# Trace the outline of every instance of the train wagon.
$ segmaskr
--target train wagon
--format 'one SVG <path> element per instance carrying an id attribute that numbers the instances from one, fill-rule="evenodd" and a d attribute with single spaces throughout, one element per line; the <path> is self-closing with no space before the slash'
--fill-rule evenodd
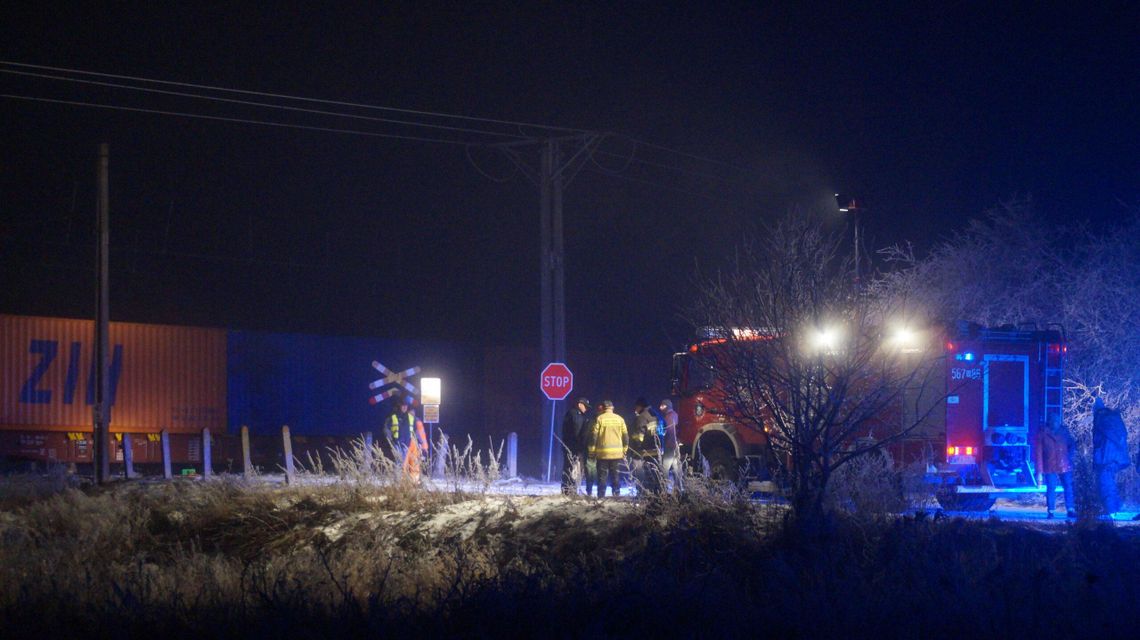
<path id="1" fill-rule="evenodd" d="M 122 433 L 140 434 L 131 439 L 135 461 L 154 462 L 162 460 L 158 434 L 164 430 L 171 434 L 172 458 L 191 463 L 201 461 L 200 435 L 205 428 L 219 434 L 225 432 L 227 407 L 227 331 L 219 329 L 114 322 L 110 327 L 109 376 L 114 459 L 122 460 Z M 0 315 L 0 366 L 4 367 L 0 389 L 0 454 L 9 459 L 90 463 L 93 455 L 92 429 L 94 396 L 94 323 L 89 320 Z"/>

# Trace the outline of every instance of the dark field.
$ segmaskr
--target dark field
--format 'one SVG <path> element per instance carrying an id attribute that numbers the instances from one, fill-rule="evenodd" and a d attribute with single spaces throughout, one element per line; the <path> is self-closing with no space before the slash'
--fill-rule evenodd
<path id="1" fill-rule="evenodd" d="M 780 637 L 1131 637 L 1140 619 L 1140 539 L 1110 523 L 1079 523 L 1046 531 L 1020 525 L 925 516 L 896 518 L 839 516 L 810 536 L 795 531 L 782 508 L 752 504 L 727 487 L 695 483 L 689 496 L 645 502 L 427 492 L 403 483 L 375 486 L 358 483 L 284 488 L 230 481 L 123 484 L 100 490 L 69 488 L 65 479 L 50 480 L 4 479 L 0 523 L 0 636 L 112 638 L 253 637 Z"/>

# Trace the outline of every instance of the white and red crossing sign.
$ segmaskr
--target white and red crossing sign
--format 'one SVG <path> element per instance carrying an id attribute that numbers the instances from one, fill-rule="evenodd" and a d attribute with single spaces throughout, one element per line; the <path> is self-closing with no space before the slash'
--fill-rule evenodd
<path id="1" fill-rule="evenodd" d="M 554 401 L 563 400 L 571 393 L 573 386 L 573 375 L 571 371 L 564 363 L 552 362 L 544 368 L 540 376 L 540 388 L 547 398 Z"/>
<path id="2" fill-rule="evenodd" d="M 406 380 L 420 373 L 420 367 L 414 367 L 398 372 L 392 371 L 377 361 L 373 361 L 372 367 L 385 376 L 370 383 L 369 388 L 373 390 L 391 386 L 388 390 L 378 393 L 370 398 L 370 404 L 376 404 L 403 391 L 414 397 L 417 392 L 416 387 Z"/>

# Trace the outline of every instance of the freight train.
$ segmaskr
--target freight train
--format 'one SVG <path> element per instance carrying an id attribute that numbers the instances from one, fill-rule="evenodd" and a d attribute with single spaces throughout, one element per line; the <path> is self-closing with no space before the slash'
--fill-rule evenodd
<path id="1" fill-rule="evenodd" d="M 502 441 L 510 431 L 519 433 L 519 471 L 538 475 L 545 461 L 548 424 L 543 424 L 538 376 L 543 366 L 537 348 L 462 344 L 454 342 L 248 331 L 232 329 L 111 322 L 110 356 L 112 459 L 122 461 L 121 434 L 129 433 L 134 462 L 153 465 L 161 460 L 160 431 L 170 434 L 171 457 L 180 466 L 201 469 L 203 429 L 210 429 L 214 468 L 240 470 L 240 443 L 236 435 L 241 426 L 248 426 L 253 438 L 253 464 L 273 471 L 283 462 L 280 427 L 289 425 L 295 455 L 304 460 L 308 452 L 319 452 L 370 431 L 379 439 L 389 406 L 370 404 L 370 383 L 381 377 L 371 363 L 377 360 L 395 371 L 420 366 L 422 375 L 441 378 L 444 384 L 439 427 L 461 445 L 470 435 L 480 449 Z M 0 315 L 0 461 L 90 464 L 92 456 L 94 324 L 92 320 Z M 574 397 L 612 398 L 621 410 L 629 410 L 635 397 L 663 393 L 661 381 L 668 362 L 665 358 L 574 350 L 566 358 L 575 373 Z"/>
<path id="2" fill-rule="evenodd" d="M 250 332 L 224 329 L 111 322 L 109 368 L 113 460 L 123 460 L 122 434 L 129 433 L 134 461 L 141 464 L 161 462 L 159 433 L 169 433 L 172 461 L 191 466 L 202 462 L 202 433 L 211 433 L 215 466 L 234 459 L 232 433 L 246 425 L 255 438 L 261 435 L 263 464 L 280 459 L 280 428 L 288 424 L 303 452 L 310 443 L 316 448 L 346 441 L 370 430 L 378 434 L 387 407 L 371 405 L 369 383 L 379 376 L 371 365 L 375 359 L 401 369 L 413 366 L 448 380 L 479 379 L 482 355 L 456 344 L 283 333 Z M 4 367 L 0 392 L 0 455 L 6 460 L 90 464 L 93 453 L 92 431 L 94 392 L 93 322 L 89 320 L 0 315 L 0 366 Z M 443 420 L 477 430 L 481 427 L 481 394 L 453 384 L 441 412 Z"/>

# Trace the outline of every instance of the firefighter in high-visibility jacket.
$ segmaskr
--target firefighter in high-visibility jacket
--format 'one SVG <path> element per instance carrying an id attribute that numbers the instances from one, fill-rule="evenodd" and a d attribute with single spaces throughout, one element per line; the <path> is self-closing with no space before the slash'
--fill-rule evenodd
<path id="1" fill-rule="evenodd" d="M 590 449 L 597 463 L 598 477 L 598 497 L 604 496 L 607 476 L 614 496 L 620 495 L 619 467 L 626 455 L 629 445 L 629 436 L 627 426 L 623 418 L 613 412 L 613 401 L 605 400 L 602 405 L 605 411 L 597 417 L 593 430 Z"/>
<path id="2" fill-rule="evenodd" d="M 398 461 L 402 458 L 402 468 L 405 474 L 413 480 L 418 481 L 420 477 L 420 468 L 421 458 L 425 456 L 428 449 L 427 441 L 422 422 L 416 419 L 415 414 L 410 408 L 412 400 L 408 398 L 402 398 L 396 411 L 390 416 L 388 423 L 393 449 Z"/>

